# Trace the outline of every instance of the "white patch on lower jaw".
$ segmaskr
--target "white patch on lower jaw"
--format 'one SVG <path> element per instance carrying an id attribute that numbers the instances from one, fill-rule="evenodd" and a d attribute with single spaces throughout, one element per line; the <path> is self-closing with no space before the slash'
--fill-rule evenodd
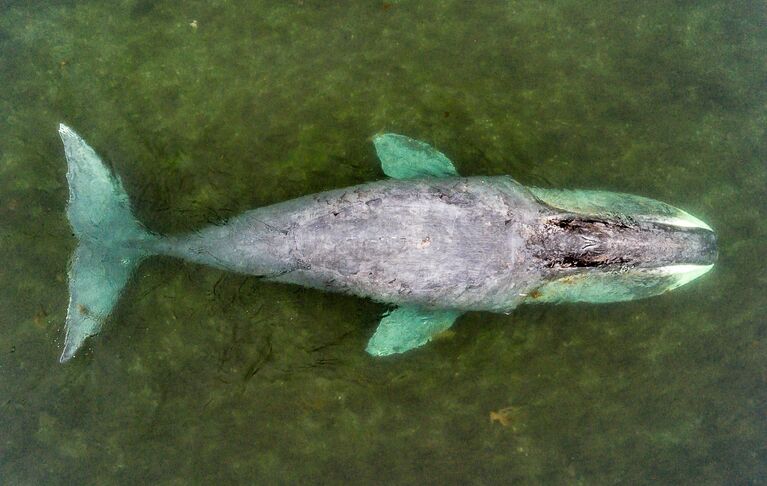
<path id="1" fill-rule="evenodd" d="M 686 228 L 702 228 L 713 232 L 712 228 L 704 222 L 684 211 L 680 210 L 678 214 L 674 216 L 662 217 L 658 218 L 656 221 L 660 223 Z"/>
<path id="2" fill-rule="evenodd" d="M 666 289 L 668 291 L 684 285 L 708 272 L 714 266 L 713 264 L 703 265 L 686 264 L 684 265 L 671 265 L 658 268 L 657 271 L 666 276 L 671 276 L 675 278 L 674 282 Z"/>

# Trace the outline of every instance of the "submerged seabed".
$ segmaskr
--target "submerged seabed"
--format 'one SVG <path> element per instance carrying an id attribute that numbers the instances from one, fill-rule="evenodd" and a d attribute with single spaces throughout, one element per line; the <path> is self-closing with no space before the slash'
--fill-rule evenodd
<path id="1" fill-rule="evenodd" d="M 311 482 L 470 483 L 761 483 L 767 481 L 767 279 L 764 275 L 767 198 L 766 142 L 767 14 L 761 2 L 698 2 L 674 5 L 654 2 L 329 2 L 308 0 L 263 2 L 2 2 L 0 8 L 0 307 L 0 475 L 2 484 L 229 483 Z M 393 131 L 426 141 L 448 154 L 464 175 L 509 174 L 528 185 L 606 189 L 646 195 L 679 206 L 711 223 L 719 235 L 720 258 L 714 270 L 699 281 L 659 298 L 623 304 L 521 307 L 510 316 L 470 313 L 434 344 L 400 358 L 372 359 L 363 350 L 384 307 L 364 300 L 262 282 L 170 260 L 150 260 L 140 268 L 101 336 L 70 365 L 58 365 L 67 300 L 66 265 L 75 243 L 65 217 L 65 161 L 55 128 L 60 121 L 73 126 L 120 172 L 140 218 L 157 232 L 187 231 L 258 205 L 383 177 L 369 140 L 376 132 Z"/>

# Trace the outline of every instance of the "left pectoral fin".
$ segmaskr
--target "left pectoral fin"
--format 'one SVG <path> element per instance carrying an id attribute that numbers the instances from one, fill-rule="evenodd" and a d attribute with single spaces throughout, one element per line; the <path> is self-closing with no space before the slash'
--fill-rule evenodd
<path id="1" fill-rule="evenodd" d="M 443 154 L 425 143 L 397 134 L 388 133 L 375 136 L 373 141 L 384 172 L 387 176 L 397 179 L 410 179 L 426 177 L 452 177 L 459 176 L 451 161 Z"/>
<path id="2" fill-rule="evenodd" d="M 462 314 L 458 311 L 448 310 L 428 310 L 413 306 L 406 306 L 397 308 L 383 317 L 376 331 L 369 341 L 366 350 L 369 354 L 376 356 L 384 356 L 402 353 L 423 345 L 430 341 L 434 335 L 446 330 L 451 327 L 457 318 Z"/>

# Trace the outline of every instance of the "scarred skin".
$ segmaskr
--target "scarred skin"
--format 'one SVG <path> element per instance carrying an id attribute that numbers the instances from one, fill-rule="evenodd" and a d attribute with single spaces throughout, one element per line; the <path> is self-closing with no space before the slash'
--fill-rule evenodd
<path id="1" fill-rule="evenodd" d="M 231 271 L 262 276 L 277 281 L 293 283 L 320 289 L 347 293 L 395 304 L 416 304 L 428 307 L 470 310 L 510 311 L 539 275 L 528 261 L 523 246 L 526 230 L 547 212 L 524 187 L 508 177 L 463 178 L 380 181 L 316 194 L 246 212 L 224 225 L 207 228 L 193 234 L 159 242 L 161 252 Z"/>

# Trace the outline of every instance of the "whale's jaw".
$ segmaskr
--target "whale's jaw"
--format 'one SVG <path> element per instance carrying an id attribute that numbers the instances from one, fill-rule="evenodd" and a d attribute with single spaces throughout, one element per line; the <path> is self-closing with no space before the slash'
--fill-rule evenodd
<path id="1" fill-rule="evenodd" d="M 665 290 L 672 290 L 688 283 L 700 277 L 709 271 L 714 267 L 714 263 L 706 265 L 697 264 L 683 265 L 672 265 L 664 267 L 660 267 L 658 271 L 674 277 L 677 280 Z"/>

